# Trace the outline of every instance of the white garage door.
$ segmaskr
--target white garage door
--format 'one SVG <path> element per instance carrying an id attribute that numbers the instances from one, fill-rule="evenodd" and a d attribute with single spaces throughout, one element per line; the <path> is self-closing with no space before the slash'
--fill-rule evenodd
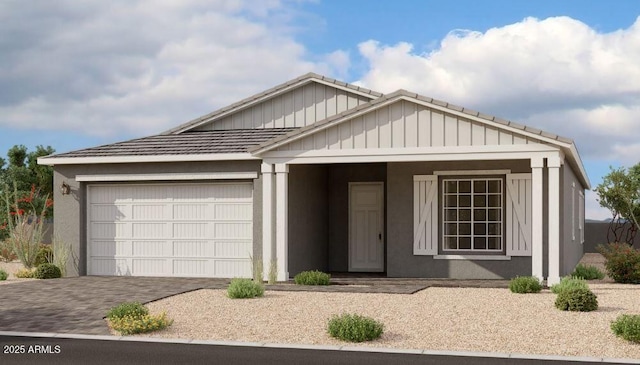
<path id="1" fill-rule="evenodd" d="M 251 277 L 252 231 L 252 183 L 211 183 L 207 184 L 151 184 L 129 185 L 89 185 L 88 190 L 88 275 L 178 276 L 197 277 Z"/>

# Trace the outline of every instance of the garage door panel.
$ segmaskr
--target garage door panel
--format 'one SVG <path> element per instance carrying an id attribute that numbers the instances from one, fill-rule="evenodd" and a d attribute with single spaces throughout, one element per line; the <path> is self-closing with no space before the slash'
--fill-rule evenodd
<path id="1" fill-rule="evenodd" d="M 91 224 L 91 238 L 96 239 L 106 239 L 123 238 L 127 238 L 131 237 L 131 225 L 127 223 L 114 223 L 99 222 Z"/>
<path id="2" fill-rule="evenodd" d="M 249 241 L 219 241 L 215 243 L 215 257 L 232 258 L 244 258 L 252 255 L 252 243 Z"/>
<path id="3" fill-rule="evenodd" d="M 88 238 L 89 274 L 94 275 L 234 277 L 242 276 L 250 278 L 253 230 L 252 217 L 253 212 L 252 183 L 243 183 L 119 185 L 90 185 L 88 191 L 89 198 L 88 215 Z"/>
<path id="4" fill-rule="evenodd" d="M 131 238 L 162 238 L 166 237 L 167 233 L 167 223 L 147 223 L 137 222 L 132 224 L 132 233 Z"/>
<path id="5" fill-rule="evenodd" d="M 136 220 L 161 220 L 166 219 L 171 217 L 167 214 L 168 208 L 165 204 L 138 204 L 131 206 L 132 210 L 131 219 Z"/>
<path id="6" fill-rule="evenodd" d="M 232 239 L 236 238 L 239 239 L 250 239 L 252 236 L 252 223 L 236 222 L 230 222 L 228 223 L 215 223 L 214 233 L 215 237 L 223 239 Z"/>

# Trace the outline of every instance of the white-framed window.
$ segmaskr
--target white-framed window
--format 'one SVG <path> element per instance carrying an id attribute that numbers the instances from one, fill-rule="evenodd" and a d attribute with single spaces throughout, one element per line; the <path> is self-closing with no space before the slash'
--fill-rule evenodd
<path id="1" fill-rule="evenodd" d="M 503 211 L 504 207 L 503 196 L 503 179 L 499 178 L 442 178 L 442 251 L 451 251 L 498 252 L 503 251 Z"/>
<path id="2" fill-rule="evenodd" d="M 575 193 L 576 187 L 575 182 L 572 183 L 571 194 L 571 210 L 572 232 L 572 240 L 575 241 L 576 237 L 576 204 L 575 200 L 576 192 Z"/>

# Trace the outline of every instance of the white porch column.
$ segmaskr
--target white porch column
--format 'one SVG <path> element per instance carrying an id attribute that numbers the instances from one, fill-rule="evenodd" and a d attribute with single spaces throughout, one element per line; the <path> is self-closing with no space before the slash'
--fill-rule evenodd
<path id="1" fill-rule="evenodd" d="M 547 159 L 548 175 L 548 240 L 549 247 L 548 250 L 549 261 L 547 284 L 549 286 L 560 282 L 560 202 L 560 188 L 559 169 L 563 161 L 560 156 L 552 156 Z"/>
<path id="2" fill-rule="evenodd" d="M 540 280 L 544 280 L 543 273 L 543 171 L 544 161 L 542 157 L 531 158 L 532 180 L 532 212 L 531 220 L 532 238 L 531 248 L 532 256 L 532 276 L 536 277 Z"/>
<path id="3" fill-rule="evenodd" d="M 262 163 L 261 167 L 262 177 L 262 249 L 263 271 L 263 279 L 268 281 L 268 276 L 271 263 L 271 260 L 275 258 L 273 254 L 273 236 L 274 230 L 273 201 L 274 197 L 273 186 L 273 164 Z"/>
<path id="4" fill-rule="evenodd" d="M 276 256 L 278 272 L 277 281 L 285 281 L 289 279 L 288 266 L 288 164 L 275 164 L 276 180 Z"/>

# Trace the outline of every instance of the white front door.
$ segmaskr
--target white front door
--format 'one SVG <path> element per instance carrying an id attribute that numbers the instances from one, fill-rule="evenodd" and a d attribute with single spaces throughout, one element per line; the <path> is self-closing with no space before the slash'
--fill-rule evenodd
<path id="1" fill-rule="evenodd" d="M 370 272 L 384 272 L 384 238 L 383 226 L 384 222 L 383 209 L 384 190 L 382 181 L 373 183 L 350 183 L 349 194 L 349 271 Z"/>

